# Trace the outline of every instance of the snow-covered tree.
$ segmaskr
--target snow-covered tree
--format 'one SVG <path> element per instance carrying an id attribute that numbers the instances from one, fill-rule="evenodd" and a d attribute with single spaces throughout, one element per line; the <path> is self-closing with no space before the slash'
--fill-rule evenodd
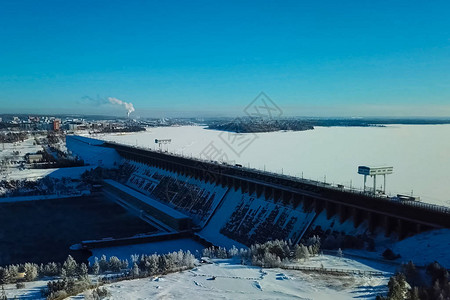
<path id="1" fill-rule="evenodd" d="M 308 260 L 310 255 L 309 256 L 309 252 L 306 246 L 302 244 L 300 244 L 297 248 L 296 246 L 296 251 L 295 256 L 297 260 L 304 259 L 304 260 Z"/>
<path id="2" fill-rule="evenodd" d="M 121 261 L 115 256 L 111 256 L 109 260 L 108 267 L 109 267 L 108 269 L 114 272 L 119 272 L 121 269 L 121 265 L 122 267 Z"/>
<path id="3" fill-rule="evenodd" d="M 77 270 L 78 266 L 76 262 L 70 254 L 63 264 L 62 268 L 64 272 L 65 277 L 72 277 L 77 275 Z"/>
<path id="4" fill-rule="evenodd" d="M 9 265 L 8 268 L 8 272 L 11 279 L 13 278 L 17 278 L 19 273 L 19 266 L 17 265 Z"/>
<path id="5" fill-rule="evenodd" d="M 27 281 L 31 281 L 35 280 L 38 276 L 38 267 L 36 264 L 26 263 L 25 262 L 24 269 L 25 275 L 24 279 Z"/>
<path id="6" fill-rule="evenodd" d="M 85 263 L 81 263 L 78 269 L 78 275 L 80 280 L 84 280 L 87 281 L 88 279 L 88 268 L 86 264 Z"/>
<path id="7" fill-rule="evenodd" d="M 5 284 L 10 283 L 11 277 L 8 268 L 4 268 L 0 267 L 0 284 Z"/>
<path id="8" fill-rule="evenodd" d="M 407 290 L 408 289 L 408 285 L 405 279 L 405 276 L 401 273 L 400 273 L 390 278 L 390 279 L 388 283 L 388 289 L 389 287 L 388 295 L 388 299 L 393 300 L 402 300 L 406 298 Z"/>
<path id="9" fill-rule="evenodd" d="M 194 254 L 193 256 L 189 250 L 187 250 L 184 254 L 183 256 L 182 265 L 187 267 L 190 268 L 194 267 L 195 258 Z"/>
<path id="10" fill-rule="evenodd" d="M 212 256 L 210 248 L 206 248 L 202 250 L 202 255 L 203 257 L 207 257 L 212 258 Z"/>
<path id="11" fill-rule="evenodd" d="M 139 277 L 140 273 L 139 267 L 138 267 L 137 263 L 134 263 L 131 271 L 131 275 L 134 277 Z"/>
<path id="12" fill-rule="evenodd" d="M 135 262 L 137 264 L 139 261 L 140 255 L 136 254 L 132 254 L 131 257 L 131 262 L 134 266 Z"/>
<path id="13" fill-rule="evenodd" d="M 1 288 L 0 300 L 8 300 L 7 295 L 6 297 L 6 293 L 4 289 L 4 288 L 3 284 Z"/>
<path id="14" fill-rule="evenodd" d="M 99 261 L 98 261 L 100 269 L 100 273 L 102 273 L 108 270 L 108 262 L 105 255 L 102 255 Z"/>
<path id="15" fill-rule="evenodd" d="M 128 269 L 129 267 L 129 262 L 126 258 L 125 260 L 121 260 L 121 269 Z"/>
<path id="16" fill-rule="evenodd" d="M 158 271 L 158 264 L 159 260 L 158 255 L 154 254 L 149 257 L 145 265 L 145 271 L 150 275 L 156 274 Z"/>
<path id="17" fill-rule="evenodd" d="M 98 260 L 94 262 L 91 269 L 93 274 L 96 275 L 98 275 L 100 272 L 100 268 Z"/>
<path id="18" fill-rule="evenodd" d="M 163 274 L 167 272 L 167 260 L 166 256 L 162 255 L 158 257 L 158 268 L 159 272 Z"/>
<path id="19" fill-rule="evenodd" d="M 217 252 L 217 258 L 224 259 L 228 258 L 227 253 L 227 252 L 226 248 L 222 247 L 219 247 L 216 252 Z"/>
<path id="20" fill-rule="evenodd" d="M 166 265 L 166 270 L 169 271 L 174 269 L 176 265 L 177 259 L 177 254 L 176 252 L 172 252 L 165 255 Z"/>
<path id="21" fill-rule="evenodd" d="M 228 256 L 231 257 L 235 257 L 239 255 L 239 250 L 235 247 L 237 246 L 233 245 L 232 248 L 231 247 L 228 251 Z"/>
<path id="22" fill-rule="evenodd" d="M 41 271 L 43 276 L 53 276 L 60 275 L 60 267 L 55 262 L 51 262 L 44 265 L 43 269 Z"/>

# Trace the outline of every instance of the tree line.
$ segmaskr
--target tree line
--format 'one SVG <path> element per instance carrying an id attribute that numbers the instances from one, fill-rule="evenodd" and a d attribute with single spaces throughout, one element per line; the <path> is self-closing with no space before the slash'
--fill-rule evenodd
<path id="1" fill-rule="evenodd" d="M 203 257 L 226 259 L 224 258 L 241 257 L 241 264 L 249 264 L 269 268 L 279 267 L 283 264 L 289 263 L 291 261 L 307 260 L 312 256 L 317 256 L 320 252 L 320 238 L 317 236 L 313 236 L 306 240 L 305 244 L 293 244 L 289 239 L 288 241 L 280 240 L 268 241 L 262 244 L 255 244 L 245 249 L 238 249 L 234 246 L 228 250 L 222 247 L 212 247 L 204 249 L 202 253 Z"/>
<path id="2" fill-rule="evenodd" d="M 187 251 L 179 251 L 162 255 L 158 254 L 146 255 L 131 255 L 131 264 L 127 259 L 121 260 L 115 256 L 111 256 L 108 260 L 104 254 L 99 260 L 97 257 L 92 265 L 88 265 L 84 263 L 78 263 L 69 255 L 67 259 L 62 263 L 57 263 L 53 262 L 45 264 L 26 263 L 22 264 L 0 267 L 0 285 L 15 283 L 18 288 L 24 288 L 24 283 L 47 277 L 59 277 L 59 279 L 47 282 L 47 287 L 41 290 L 42 296 L 49 300 L 63 299 L 69 296 L 79 294 L 86 290 L 95 288 L 92 294 L 93 299 L 100 299 L 107 295 L 104 289 L 100 289 L 92 283 L 89 274 L 99 276 L 101 283 L 109 283 L 110 274 L 114 274 L 112 278 L 119 280 L 148 277 L 154 275 L 165 274 L 194 267 L 195 259 L 194 255 Z M 6 296 L 0 295 L 0 300 L 7 299 Z"/>
<path id="3" fill-rule="evenodd" d="M 6 132 L 8 133 L 4 133 L 0 134 L 0 143 L 7 143 L 22 142 L 26 139 L 28 138 L 28 134 L 25 132 Z"/>
<path id="4" fill-rule="evenodd" d="M 450 280 L 448 270 L 436 262 L 430 264 L 423 270 L 417 268 L 411 260 L 408 264 L 403 264 L 399 271 L 395 275 L 391 277 L 388 283 L 388 291 L 387 296 L 377 296 L 377 300 L 441 300 L 450 299 Z"/>

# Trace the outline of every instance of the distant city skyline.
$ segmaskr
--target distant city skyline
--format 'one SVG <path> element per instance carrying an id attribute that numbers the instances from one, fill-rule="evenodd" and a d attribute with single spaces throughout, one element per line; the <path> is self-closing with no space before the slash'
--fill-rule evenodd
<path id="1" fill-rule="evenodd" d="M 450 117 L 450 3 L 446 1 L 346 1 L 342 2 L 264 1 L 191 2 L 173 1 L 8 1 L 0 2 L 0 113 L 49 114 L 97 114 L 138 117 L 200 117 L 244 115 L 243 109 L 263 90 L 282 110 L 284 116 L 331 117 L 385 116 L 412 117 Z"/>

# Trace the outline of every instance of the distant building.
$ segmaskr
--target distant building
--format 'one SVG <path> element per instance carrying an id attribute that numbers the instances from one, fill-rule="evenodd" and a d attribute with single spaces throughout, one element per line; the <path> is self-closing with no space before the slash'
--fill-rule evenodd
<path id="1" fill-rule="evenodd" d="M 86 125 L 81 122 L 77 121 L 73 121 L 64 125 L 65 128 L 71 131 L 81 130 L 86 129 Z"/>
<path id="2" fill-rule="evenodd" d="M 43 155 L 41 154 L 29 154 L 27 158 L 28 163 L 34 163 L 41 162 L 43 159 Z"/>
<path id="3" fill-rule="evenodd" d="M 40 119 L 40 118 L 36 116 L 37 117 L 33 116 L 29 116 L 28 119 L 29 122 L 33 122 L 38 123 Z"/>
<path id="4" fill-rule="evenodd" d="M 24 130 L 32 130 L 36 127 L 35 124 L 34 124 L 30 122 L 22 122 L 24 123 L 20 123 L 20 128 Z"/>
<path id="5" fill-rule="evenodd" d="M 46 130 L 46 131 L 54 129 L 53 128 L 53 124 L 51 123 L 40 123 L 36 124 L 36 129 L 41 130 Z"/>
<path id="6" fill-rule="evenodd" d="M 58 131 L 60 130 L 61 122 L 60 120 L 56 119 L 53 121 L 53 129 L 54 131 Z"/>

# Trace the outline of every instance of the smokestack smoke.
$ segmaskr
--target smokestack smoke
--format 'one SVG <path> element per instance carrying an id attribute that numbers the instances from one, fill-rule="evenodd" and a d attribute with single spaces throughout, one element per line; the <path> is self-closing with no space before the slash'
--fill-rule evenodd
<path id="1" fill-rule="evenodd" d="M 129 118 L 130 113 L 134 112 L 135 110 L 135 109 L 132 103 L 125 102 L 119 99 L 113 97 L 109 97 L 108 99 L 111 104 L 115 104 L 123 106 L 127 111 L 127 115 Z"/>

